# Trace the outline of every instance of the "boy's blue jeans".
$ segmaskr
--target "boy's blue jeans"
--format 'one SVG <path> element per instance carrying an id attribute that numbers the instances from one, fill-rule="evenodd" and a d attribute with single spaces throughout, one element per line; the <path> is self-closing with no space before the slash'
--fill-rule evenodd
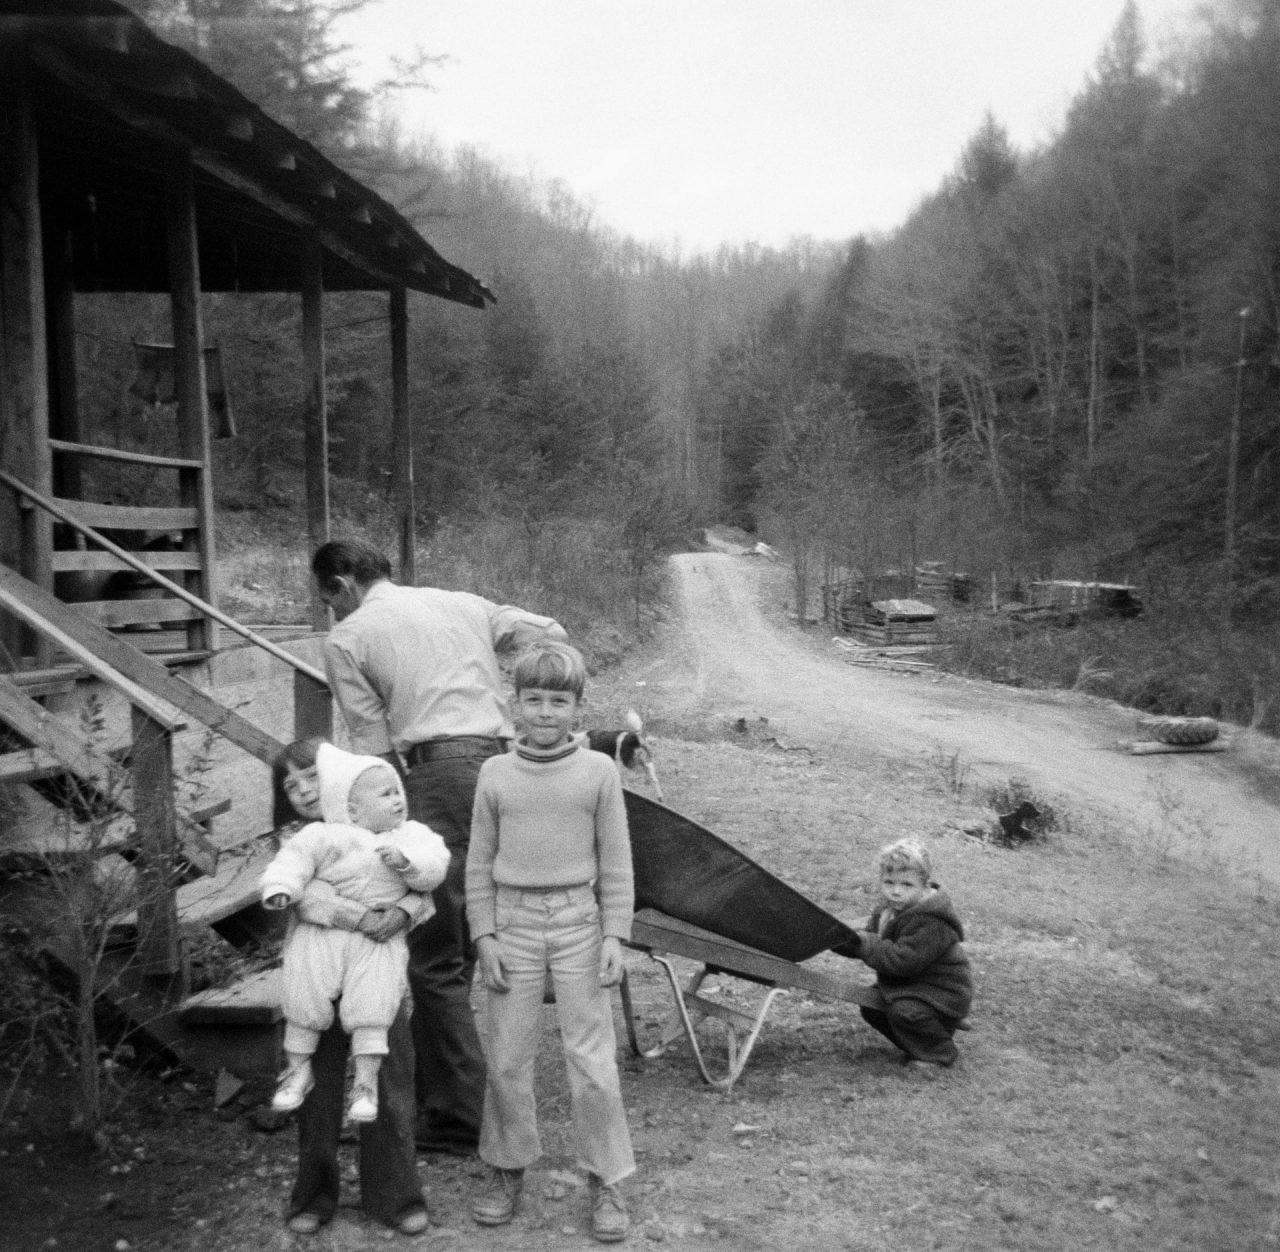
<path id="1" fill-rule="evenodd" d="M 497 936 L 509 991 L 484 990 L 483 1010 L 487 1075 L 479 1156 L 491 1165 L 509 1169 L 529 1167 L 541 1154 L 534 1094 L 535 1061 L 541 1035 L 545 974 L 550 969 L 556 996 L 556 1011 L 567 1067 L 573 1120 L 580 1165 L 610 1185 L 632 1173 L 635 1166 L 620 1086 L 611 995 L 598 981 L 602 935 L 598 903 L 591 885 L 557 890 L 522 891 L 498 886 L 496 901 Z"/>

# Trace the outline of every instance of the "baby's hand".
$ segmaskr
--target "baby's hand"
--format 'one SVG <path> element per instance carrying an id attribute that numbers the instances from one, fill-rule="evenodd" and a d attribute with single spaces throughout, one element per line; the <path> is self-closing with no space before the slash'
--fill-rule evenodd
<path id="1" fill-rule="evenodd" d="M 407 856 L 400 850 L 390 845 L 384 845 L 377 848 L 378 855 L 386 866 L 394 871 L 401 872 L 409 868 L 410 862 Z"/>
<path id="2" fill-rule="evenodd" d="M 284 893 L 276 893 L 269 897 L 264 901 L 264 905 L 267 909 L 276 910 L 282 910 L 290 906 L 291 900 L 289 895 Z"/>
<path id="3" fill-rule="evenodd" d="M 411 920 L 406 912 L 397 906 L 369 908 L 363 915 L 358 924 L 359 932 L 380 943 L 384 942 L 408 928 Z"/>

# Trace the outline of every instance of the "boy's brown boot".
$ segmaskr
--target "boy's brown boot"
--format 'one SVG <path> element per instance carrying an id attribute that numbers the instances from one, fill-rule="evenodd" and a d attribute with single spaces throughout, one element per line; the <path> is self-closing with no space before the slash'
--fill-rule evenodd
<path id="1" fill-rule="evenodd" d="M 495 1166 L 484 1189 L 472 1200 L 470 1209 L 473 1219 L 479 1224 L 489 1226 L 506 1224 L 512 1221 L 515 1215 L 523 1185 L 524 1169 L 505 1169 Z"/>
<path id="2" fill-rule="evenodd" d="M 591 1232 L 594 1238 L 601 1242 L 619 1242 L 625 1238 L 631 1225 L 625 1201 L 616 1185 L 605 1185 L 598 1176 L 591 1174 L 589 1178 L 591 1205 Z"/>

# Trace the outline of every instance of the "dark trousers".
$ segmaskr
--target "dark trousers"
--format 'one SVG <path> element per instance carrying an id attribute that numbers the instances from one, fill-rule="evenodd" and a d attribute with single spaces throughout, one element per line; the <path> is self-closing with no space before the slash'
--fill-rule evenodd
<path id="1" fill-rule="evenodd" d="M 924 1001 L 912 998 L 897 999 L 890 1002 L 879 996 L 882 1008 L 860 1006 L 860 1013 L 867 1023 L 892 1042 L 911 1059 L 949 1066 L 958 1057 L 958 1050 L 953 1041 L 957 1019 L 943 1014 Z"/>
<path id="2" fill-rule="evenodd" d="M 361 1206 L 367 1215 L 390 1226 L 407 1209 L 423 1205 L 423 1192 L 417 1171 L 414 1142 L 413 1045 L 408 1009 L 401 1009 L 388 1032 L 389 1051 L 379 1070 L 379 1114 L 376 1121 L 359 1128 Z M 313 1062 L 315 1086 L 298 1112 L 299 1144 L 298 1173 L 286 1217 L 307 1211 L 328 1222 L 338 1205 L 340 1174 L 338 1160 L 339 1139 L 343 1117 L 349 1038 L 336 1021 L 321 1037 Z"/>
<path id="3" fill-rule="evenodd" d="M 465 914 L 465 870 L 473 802 L 480 765 L 489 753 L 478 751 L 473 755 L 422 763 L 411 768 L 405 780 L 410 817 L 425 823 L 443 838 L 452 856 L 444 883 L 432 894 L 437 912 L 429 921 L 409 932 L 409 981 L 414 1003 L 412 1023 L 416 1054 L 417 1140 L 420 1147 L 460 1151 L 475 1150 L 482 1118 L 485 1068 L 471 1002 L 471 992 L 475 961 Z"/>

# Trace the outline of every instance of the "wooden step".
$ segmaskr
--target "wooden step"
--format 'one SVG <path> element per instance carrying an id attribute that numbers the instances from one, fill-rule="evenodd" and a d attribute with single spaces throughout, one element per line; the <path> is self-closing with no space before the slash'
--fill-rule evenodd
<path id="1" fill-rule="evenodd" d="M 256 1026 L 273 1025 L 281 1020 L 281 969 L 273 968 L 258 972 L 227 987 L 206 990 L 188 997 L 179 1008 L 179 1019 L 183 1025 Z"/>
<path id="2" fill-rule="evenodd" d="M 248 844 L 221 852 L 216 872 L 212 876 L 192 881 L 179 889 L 177 903 L 180 924 L 188 929 L 215 925 L 260 903 L 260 876 L 276 852 L 269 839 L 261 838 Z"/>
<path id="3" fill-rule="evenodd" d="M 37 699 L 52 695 L 66 694 L 74 691 L 76 683 L 82 672 L 77 666 L 64 665 L 38 669 L 20 670 L 4 675 L 26 695 L 33 699 Z"/>
<path id="4" fill-rule="evenodd" d="M 53 753 L 37 748 L 28 748 L 5 753 L 0 758 L 0 784 L 21 784 L 50 778 L 67 773 L 67 766 Z"/>
<path id="5" fill-rule="evenodd" d="M 0 873 L 33 870 L 83 858 L 87 853 L 95 860 L 115 854 L 132 863 L 138 856 L 137 832 L 132 815 L 109 801 L 104 801 L 101 814 L 90 822 L 78 817 L 71 825 L 64 821 L 37 831 L 15 830 L 0 848 Z M 198 809 L 186 814 L 178 813 L 179 875 L 183 882 L 214 873 L 223 854 L 208 837 L 205 822 L 231 809 L 230 799 L 207 801 Z M 66 764 L 59 761 L 45 774 L 34 774 L 23 781 L 34 782 L 67 774 Z M 4 768 L 9 756 L 0 757 L 0 782 L 13 782 L 16 778 L 4 776 Z M 15 755 L 24 757 L 42 750 L 32 749 Z"/>
<path id="6" fill-rule="evenodd" d="M 183 884 L 177 891 L 177 911 L 180 928 L 188 934 L 210 926 L 234 945 L 259 942 L 280 930 L 282 915 L 269 914 L 260 904 L 260 879 L 263 871 L 274 855 L 274 844 L 267 836 L 263 836 L 244 845 L 220 851 L 215 873 Z M 137 912 L 130 910 L 117 916 L 111 923 L 112 940 L 117 942 L 129 937 L 137 925 Z"/>
<path id="7" fill-rule="evenodd" d="M 0 847 L 0 874 L 31 871 L 38 873 L 64 864 L 83 861 L 87 854 L 95 861 L 113 855 L 123 855 L 127 858 L 134 848 L 135 827 L 131 817 L 123 813 L 107 814 L 89 835 L 62 820 L 36 829 L 15 829 Z"/>

